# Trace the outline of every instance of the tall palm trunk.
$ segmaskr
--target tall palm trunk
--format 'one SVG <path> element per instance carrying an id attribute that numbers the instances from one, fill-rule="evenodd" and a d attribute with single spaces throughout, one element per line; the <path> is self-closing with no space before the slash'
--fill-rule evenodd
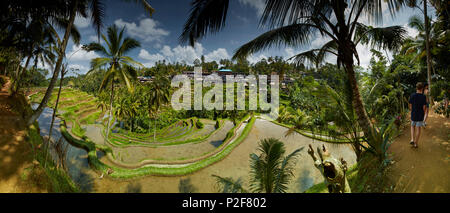
<path id="1" fill-rule="evenodd" d="M 62 88 L 62 83 L 64 78 L 64 74 L 65 70 L 62 70 L 61 75 L 60 83 L 57 97 L 56 102 L 53 113 L 50 127 L 49 132 L 49 140 L 50 142 L 53 127 L 58 107 L 60 96 Z"/>
<path id="2" fill-rule="evenodd" d="M 46 151 L 45 158 L 47 159 L 50 146 L 51 142 L 52 132 L 55 119 L 58 107 L 58 105 L 62 88 L 62 82 L 64 78 L 64 71 L 65 73 L 64 67 L 63 70 L 61 72 L 61 77 L 60 82 L 59 89 L 56 101 L 55 107 L 53 110 L 52 118 L 50 127 L 49 132 L 49 134 L 46 147 Z M 47 164 L 44 164 L 44 168 L 45 166 Z M 47 161 L 48 160 L 44 161 L 47 162 Z"/>
<path id="3" fill-rule="evenodd" d="M 58 55 L 58 59 L 56 63 L 52 78 L 49 85 L 47 90 L 43 99 L 36 110 L 34 112 L 28 120 L 27 124 L 29 125 L 33 124 L 40 115 L 44 109 L 48 102 L 51 96 L 61 69 L 62 64 L 63 60 L 65 57 L 65 53 L 68 42 L 74 22 L 76 14 L 77 3 L 76 1 L 70 14 L 69 22 L 67 28 L 66 28 L 63 40 L 62 45 L 60 48 L 60 51 Z"/>
<path id="4" fill-rule="evenodd" d="M 32 77 L 33 79 L 34 74 L 36 71 L 37 70 L 38 56 L 36 56 L 34 62 L 33 69 L 31 71 L 30 76 L 31 76 L 29 81 L 28 84 L 27 91 L 28 93 L 32 82 Z"/>
<path id="5" fill-rule="evenodd" d="M 19 91 L 21 82 L 20 82 L 23 77 L 24 77 L 24 73 L 26 73 L 26 70 L 28 66 L 32 56 L 32 54 L 30 54 L 27 59 L 25 65 L 21 70 L 20 68 L 16 74 L 15 84 L 15 88 L 13 92 L 15 94 Z"/>
<path id="6" fill-rule="evenodd" d="M 18 64 L 17 65 L 16 71 L 13 73 L 12 72 L 10 73 L 11 77 L 12 81 L 13 79 L 13 84 L 11 85 L 14 85 L 14 83 L 16 80 L 17 76 L 20 71 L 21 66 L 20 65 L 22 60 L 20 59 Z"/>
<path id="7" fill-rule="evenodd" d="M 355 110 L 355 112 L 358 118 L 357 121 L 363 132 L 365 137 L 369 138 L 372 136 L 371 123 L 368 116 L 363 103 L 359 90 L 353 65 L 354 61 L 353 60 L 352 45 L 350 41 L 344 43 L 342 47 L 340 47 L 342 54 L 342 59 L 344 66 L 351 88 L 353 97 L 352 100 L 352 104 Z"/>
<path id="8" fill-rule="evenodd" d="M 154 142 L 156 142 L 156 120 L 158 119 L 155 119 L 154 122 Z"/>
<path id="9" fill-rule="evenodd" d="M 109 134 L 110 130 L 110 124 L 112 117 L 113 106 L 114 90 L 114 79 L 113 77 L 111 84 L 111 88 L 110 105 L 109 115 L 108 119 L 107 128 L 106 138 L 108 139 Z"/>
<path id="10" fill-rule="evenodd" d="M 430 35 L 429 22 L 427 12 L 427 0 L 425 0 L 423 1 L 424 5 L 424 13 L 425 19 L 424 17 L 425 23 L 425 41 L 426 45 L 427 63 L 427 76 L 429 88 L 429 90 L 428 95 L 429 93 L 430 104 L 432 104 L 431 89 L 431 62 L 430 47 L 430 43 L 429 39 Z"/>

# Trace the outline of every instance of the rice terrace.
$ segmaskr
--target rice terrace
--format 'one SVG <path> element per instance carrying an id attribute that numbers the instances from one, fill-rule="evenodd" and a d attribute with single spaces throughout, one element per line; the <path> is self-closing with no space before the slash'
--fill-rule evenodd
<path id="1" fill-rule="evenodd" d="M 12 1 L 6 0 L 1 2 L 0 74 L 0 193 L 295 193 L 450 193 L 450 186 L 449 55 L 450 51 L 449 2 L 442 0 L 404 1 L 375 0 L 300 1 L 296 0 L 214 0 L 170 1 L 178 7 L 168 9 L 167 2 L 148 0 L 127 1 L 79 0 Z M 185 202 L 187 206 L 201 205 L 191 198 Z M 220 204 L 212 201 L 203 203 L 212 209 Z"/>

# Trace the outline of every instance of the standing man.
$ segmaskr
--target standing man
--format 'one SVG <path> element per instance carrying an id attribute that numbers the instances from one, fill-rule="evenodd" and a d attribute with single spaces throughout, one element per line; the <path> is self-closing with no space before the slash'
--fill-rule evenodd
<path id="1" fill-rule="evenodd" d="M 411 140 L 410 144 L 413 145 L 414 148 L 418 148 L 418 142 L 420 137 L 421 131 L 421 127 L 425 126 L 424 125 L 424 117 L 426 109 L 427 104 L 426 97 L 422 92 L 424 88 L 424 84 L 420 82 L 416 84 L 416 92 L 411 95 L 409 101 L 409 108 L 411 112 Z"/>

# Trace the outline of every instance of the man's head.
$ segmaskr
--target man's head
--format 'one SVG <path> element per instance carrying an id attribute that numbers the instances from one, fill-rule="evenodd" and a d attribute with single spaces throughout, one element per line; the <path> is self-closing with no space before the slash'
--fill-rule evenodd
<path id="1" fill-rule="evenodd" d="M 422 82 L 418 82 L 416 85 L 416 89 L 420 91 L 422 91 L 424 87 L 424 84 Z"/>

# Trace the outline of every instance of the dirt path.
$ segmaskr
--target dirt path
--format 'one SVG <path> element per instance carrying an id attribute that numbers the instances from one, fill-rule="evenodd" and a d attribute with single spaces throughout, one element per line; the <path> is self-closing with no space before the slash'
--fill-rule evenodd
<path id="1" fill-rule="evenodd" d="M 32 150 L 30 145 L 25 140 L 27 131 L 22 115 L 14 111 L 13 106 L 15 99 L 10 96 L 9 89 L 11 83 L 9 80 L 0 91 L 0 193 L 12 193 L 35 192 L 46 192 L 45 187 L 39 185 L 39 177 L 43 176 L 38 172 L 40 171 L 34 169 Z"/>
<path id="2" fill-rule="evenodd" d="M 389 170 L 388 179 L 394 187 L 393 191 L 403 193 L 414 193 L 418 192 L 423 193 L 446 193 L 450 192 L 450 148 L 449 144 L 450 140 L 450 120 L 435 114 L 431 114 L 427 122 L 428 126 L 422 132 L 419 142 L 419 149 L 412 149 L 409 144 L 410 138 L 410 132 L 409 128 L 405 129 L 405 134 L 398 138 L 390 147 L 390 152 L 393 156 L 394 163 Z"/>

